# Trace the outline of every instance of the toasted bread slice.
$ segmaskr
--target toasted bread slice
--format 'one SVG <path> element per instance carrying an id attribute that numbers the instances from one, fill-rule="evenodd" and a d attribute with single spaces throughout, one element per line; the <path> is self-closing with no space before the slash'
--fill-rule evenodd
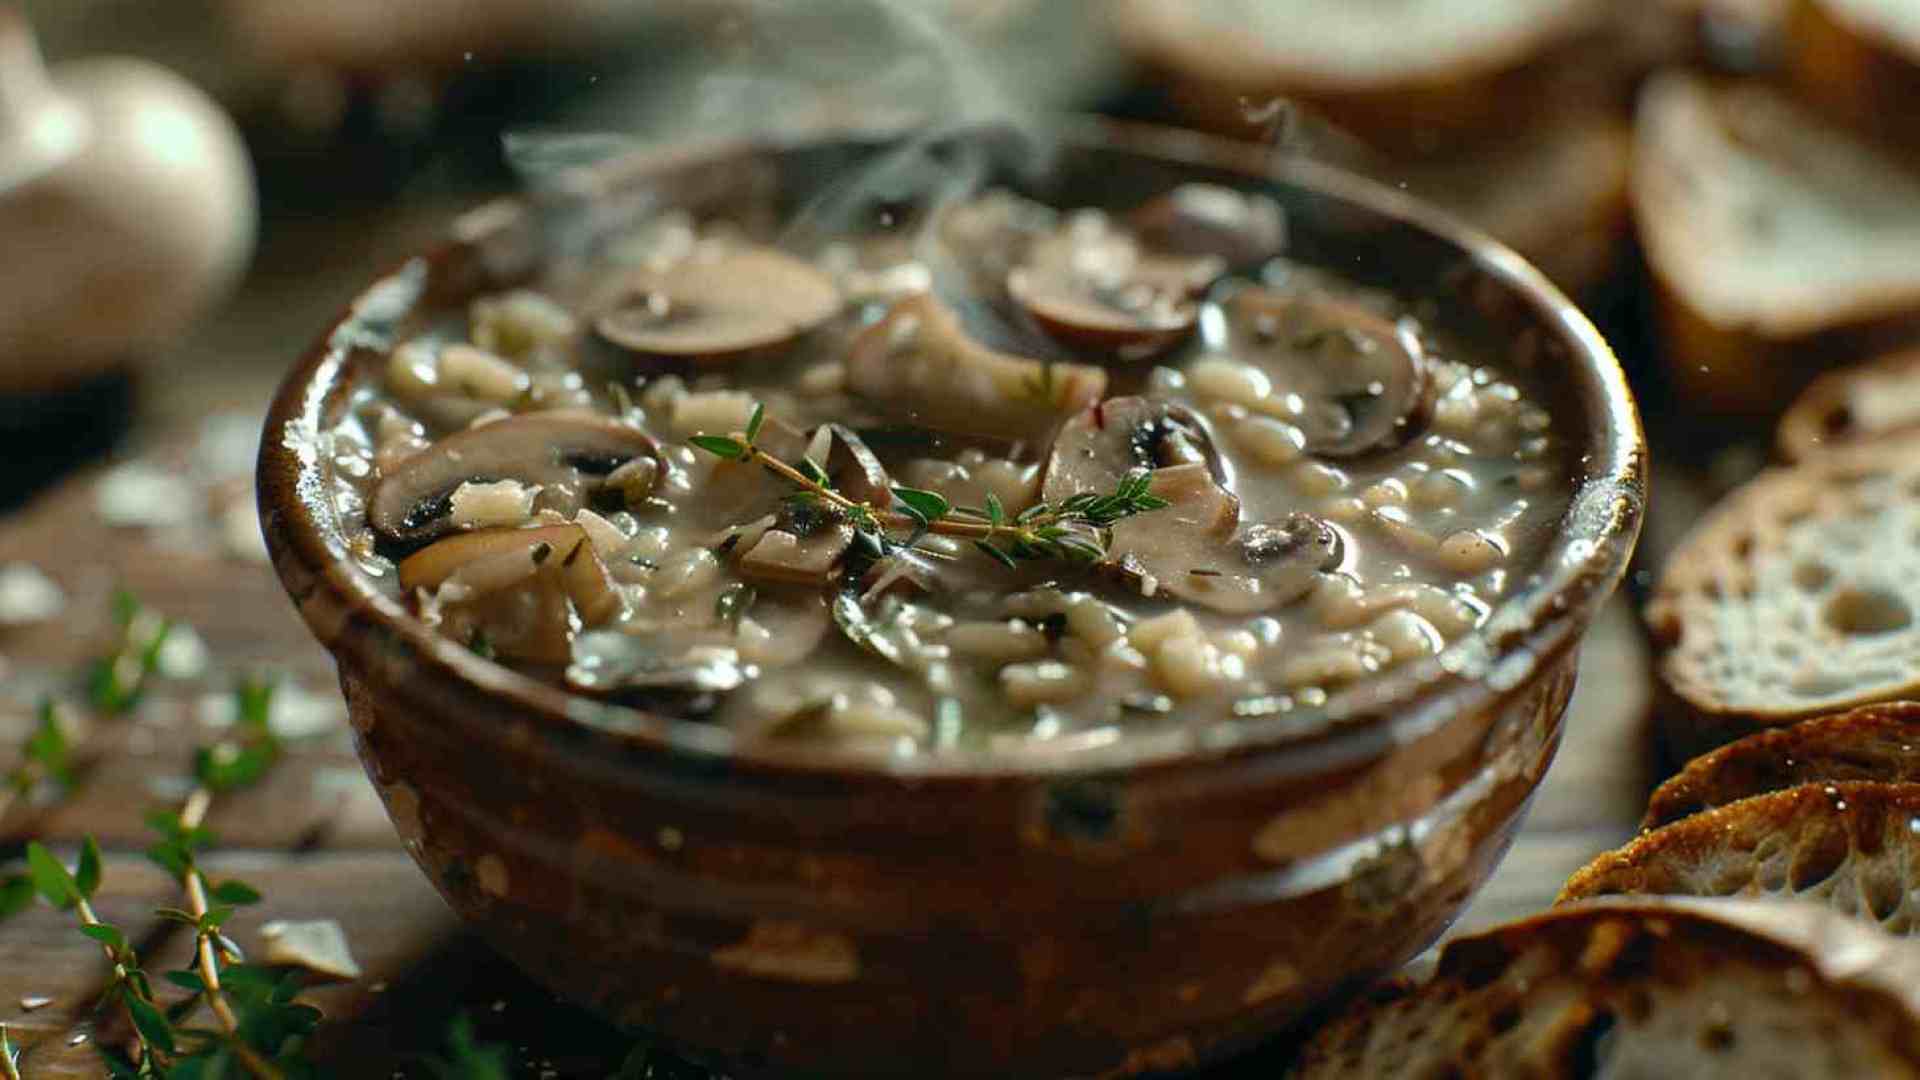
<path id="1" fill-rule="evenodd" d="M 1912 254 L 1920 244 L 1920 176 L 1772 89 L 1750 82 L 1714 85 L 1691 75 L 1667 73 L 1650 82 L 1637 107 L 1631 194 L 1640 239 L 1657 289 L 1664 355 L 1676 386 L 1696 403 L 1720 413 L 1766 416 L 1778 410 L 1832 358 L 1864 355 L 1910 336 L 1920 321 L 1920 262 Z"/>
<path id="2" fill-rule="evenodd" d="M 1447 944 L 1433 976 L 1420 985 L 1401 981 L 1362 997 L 1312 1036 L 1290 1074 L 1297 1080 L 1393 1077 L 1654 1080 L 1658 1078 L 1911 1078 L 1920 1076 L 1920 964 L 1914 946 L 1808 904 L 1670 898 L 1597 901 L 1563 907 Z"/>
<path id="3" fill-rule="evenodd" d="M 1605 28 L 1609 5 L 1597 0 L 1485 0 L 1466 9 L 1452 0 L 1416 0 L 1385 5 L 1298 0 L 1116 0 L 1107 6 L 1117 38 L 1170 92 L 1192 124 L 1241 138 L 1261 134 L 1263 106 L 1280 99 L 1306 106 L 1376 147 L 1421 152 L 1510 133 L 1517 115 L 1542 105 L 1545 90 L 1564 77 L 1581 44 Z"/>
<path id="4" fill-rule="evenodd" d="M 1920 898 L 1911 895 L 1920 883 L 1920 784 L 1838 781 L 1808 784 L 1759 795 L 1699 813 L 1645 833 L 1620 848 L 1598 857 L 1567 880 L 1560 897 L 1561 902 L 1610 895 L 1729 896 L 1809 900 L 1875 923 L 1898 936 L 1920 936 Z"/>
<path id="5" fill-rule="evenodd" d="M 1902 701 L 1868 706 L 1749 736 L 1697 758 L 1651 793 L 1642 829 L 1654 829 L 1699 812 L 1754 796 L 1806 784 L 1857 780 L 1905 783 L 1920 782 L 1920 702 Z"/>
<path id="6" fill-rule="evenodd" d="M 1788 17 L 1787 70 L 1795 90 L 1827 115 L 1869 136 L 1886 141 L 1890 146 L 1909 145 L 1920 130 L 1920 7 L 1907 0 L 1793 0 Z"/>
<path id="7" fill-rule="evenodd" d="M 1745 735 L 1868 703 L 1920 697 L 1920 440 L 1906 439 L 1828 452 L 1802 464 L 1765 471 L 1718 503 L 1674 549 L 1645 612 L 1657 651 L 1662 735 L 1679 761 Z"/>
<path id="8" fill-rule="evenodd" d="M 1903 349 L 1862 364 L 1819 376 L 1794 402 L 1781 419 L 1775 440 L 1781 457 L 1789 461 L 1803 460 L 1825 450 L 1890 438 L 1920 435 L 1920 349 Z"/>

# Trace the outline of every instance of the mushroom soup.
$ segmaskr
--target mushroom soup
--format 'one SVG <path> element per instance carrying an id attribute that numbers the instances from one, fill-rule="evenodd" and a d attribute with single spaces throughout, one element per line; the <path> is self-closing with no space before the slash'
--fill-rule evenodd
<path id="1" fill-rule="evenodd" d="M 850 238 L 803 257 L 750 238 L 729 223 L 664 215 L 591 260 L 556 268 L 535 286 L 477 300 L 467 314 L 396 346 L 333 435 L 340 510 L 360 568 L 397 592 L 428 624 L 502 663 L 576 691 L 727 725 L 745 739 L 812 739 L 883 752 L 1072 751 L 1146 728 L 1315 709 L 1341 688 L 1447 648 L 1530 580 L 1567 504 L 1569 471 L 1541 397 L 1415 313 L 1427 309 L 1285 259 L 1281 209 L 1259 196 L 1189 184 L 1123 214 L 1053 209 L 1001 191 L 949 207 L 907 231 Z"/>

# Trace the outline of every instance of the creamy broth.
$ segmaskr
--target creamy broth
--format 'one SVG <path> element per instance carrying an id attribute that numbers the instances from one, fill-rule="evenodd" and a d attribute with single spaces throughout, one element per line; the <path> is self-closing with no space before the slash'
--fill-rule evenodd
<path id="1" fill-rule="evenodd" d="M 1542 397 L 1393 298 L 1286 259 L 1279 207 L 1226 189 L 1187 186 L 1122 215 L 1055 210 L 1003 192 L 978 196 L 908 230 L 832 243 L 805 258 L 756 242 L 728 224 L 667 215 L 531 288 L 480 298 L 461 318 L 400 344 L 333 434 L 339 506 L 358 564 L 444 633 L 507 665 L 577 691 L 724 724 L 748 739 L 811 739 L 893 754 L 971 750 L 1051 753 L 1107 743 L 1142 729 L 1314 709 L 1342 688 L 1446 649 L 1530 579 L 1568 504 L 1570 472 Z"/>

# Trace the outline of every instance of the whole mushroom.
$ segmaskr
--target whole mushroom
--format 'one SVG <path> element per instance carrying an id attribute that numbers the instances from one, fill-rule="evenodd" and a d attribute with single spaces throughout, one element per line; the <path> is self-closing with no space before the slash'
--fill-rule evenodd
<path id="1" fill-rule="evenodd" d="M 256 216 L 252 171 L 238 131 L 218 106 L 191 84 L 156 64 L 130 58 L 96 58 L 44 68 L 28 24 L 16 9 L 0 6 L 0 239 L 7 253 L 0 275 L 0 391 L 48 388 L 84 378 L 169 340 L 231 286 L 252 251 Z"/>

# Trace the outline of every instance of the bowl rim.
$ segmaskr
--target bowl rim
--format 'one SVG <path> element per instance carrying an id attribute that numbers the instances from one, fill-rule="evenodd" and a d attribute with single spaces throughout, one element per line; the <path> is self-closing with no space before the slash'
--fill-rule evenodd
<path id="1" fill-rule="evenodd" d="M 1568 346 L 1568 364 L 1587 385 L 1576 395 L 1589 416 L 1582 463 L 1587 472 L 1543 558 L 1543 585 L 1497 604 L 1488 622 L 1441 653 L 1331 696 L 1320 728 L 1303 734 L 1298 719 L 1227 717 L 1163 732 L 1130 734 L 1107 744 L 1059 753 L 872 754 L 800 743 L 746 743 L 719 726 L 586 698 L 488 661 L 422 623 L 329 545 L 314 507 L 330 488 L 314 443 L 349 352 L 381 338 L 379 326 L 409 312 L 424 294 L 429 268 L 510 229 L 530 201 L 512 197 L 486 202 L 456 219 L 448 239 L 379 276 L 330 322 L 282 381 L 266 415 L 256 476 L 261 521 L 275 568 L 305 621 L 336 659 L 394 662 L 393 650 L 439 684 L 533 721 L 543 734 L 562 741 L 597 736 L 628 757 L 657 755 L 723 766 L 735 774 L 910 783 L 1089 779 L 1224 758 L 1297 755 L 1302 768 L 1329 769 L 1376 757 L 1521 689 L 1577 641 L 1625 572 L 1640 529 L 1645 496 L 1647 449 L 1638 411 L 1616 356 L 1590 320 L 1537 269 L 1488 234 L 1400 191 L 1332 166 L 1298 158 L 1278 160 L 1264 147 L 1178 129 L 1076 116 L 1053 126 L 1062 147 L 1126 153 L 1292 185 L 1434 236 L 1464 256 Z M 876 126 L 825 125 L 780 136 L 680 144 L 621 156 L 568 178 L 574 195 L 615 192 L 680 164 L 795 149 L 826 139 L 895 139 L 910 128 L 892 121 Z M 326 591 L 327 611 L 309 609 L 317 590 Z"/>

